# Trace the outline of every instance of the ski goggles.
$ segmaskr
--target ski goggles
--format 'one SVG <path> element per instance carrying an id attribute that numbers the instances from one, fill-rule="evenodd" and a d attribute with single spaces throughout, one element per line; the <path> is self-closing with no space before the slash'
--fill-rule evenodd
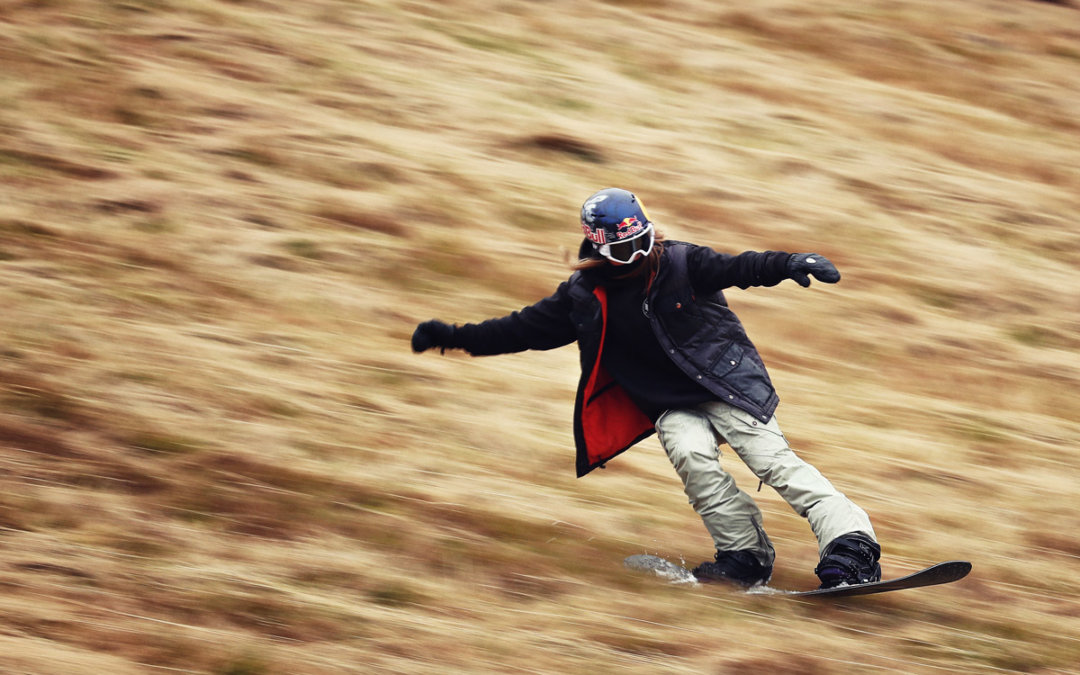
<path id="1" fill-rule="evenodd" d="M 632 262 L 638 258 L 648 256 L 653 247 L 654 241 L 653 229 L 651 223 L 645 231 L 631 239 L 599 245 L 594 245 L 598 253 L 604 257 L 615 262 L 626 264 Z"/>

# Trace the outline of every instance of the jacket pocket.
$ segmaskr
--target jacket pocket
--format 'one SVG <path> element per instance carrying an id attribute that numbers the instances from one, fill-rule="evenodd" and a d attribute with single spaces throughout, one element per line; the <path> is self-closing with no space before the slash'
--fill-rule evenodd
<path id="1" fill-rule="evenodd" d="M 731 342 L 725 350 L 724 348 L 708 367 L 708 372 L 714 376 L 722 379 L 738 368 L 745 358 L 745 350 L 736 342 Z"/>
<path id="2" fill-rule="evenodd" d="M 775 393 L 766 370 L 752 352 L 738 342 L 733 342 L 710 366 L 709 373 L 753 403 L 763 407 L 767 406 Z"/>

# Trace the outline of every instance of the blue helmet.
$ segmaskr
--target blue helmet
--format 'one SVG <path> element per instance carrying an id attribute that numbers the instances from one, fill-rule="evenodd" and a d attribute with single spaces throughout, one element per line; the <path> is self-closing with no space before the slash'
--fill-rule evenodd
<path id="1" fill-rule="evenodd" d="M 586 200 L 581 209 L 581 223 L 585 236 L 592 244 L 597 253 L 615 262 L 625 264 L 650 254 L 654 239 L 654 228 L 643 205 L 633 193 L 619 188 L 607 188 L 595 193 Z"/>

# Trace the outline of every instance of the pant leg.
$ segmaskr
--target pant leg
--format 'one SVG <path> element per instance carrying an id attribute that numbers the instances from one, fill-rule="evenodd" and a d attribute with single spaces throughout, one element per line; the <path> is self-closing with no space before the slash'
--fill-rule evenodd
<path id="1" fill-rule="evenodd" d="M 876 540 L 872 525 L 867 514 L 836 488 L 814 467 L 797 456 L 788 444 L 774 416 L 767 424 L 761 422 L 748 413 L 722 402 L 711 402 L 698 407 L 718 433 L 732 448 L 760 480 L 776 490 L 797 513 L 807 519 L 818 541 L 820 553 L 835 537 L 855 532 L 861 532 Z"/>
<path id="2" fill-rule="evenodd" d="M 663 414 L 656 424 L 660 442 L 681 479 L 690 503 L 702 519 L 718 551 L 752 550 L 763 565 L 772 566 L 775 555 L 774 549 L 763 529 L 761 513 L 752 498 L 737 487 L 732 476 L 721 467 L 718 439 L 707 417 L 697 410 L 672 410 Z"/>

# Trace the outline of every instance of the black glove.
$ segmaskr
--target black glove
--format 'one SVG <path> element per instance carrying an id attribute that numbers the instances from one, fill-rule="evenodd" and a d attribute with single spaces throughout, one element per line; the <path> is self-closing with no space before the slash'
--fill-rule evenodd
<path id="1" fill-rule="evenodd" d="M 419 324 L 413 333 L 411 343 L 413 351 L 419 353 L 435 347 L 444 349 L 451 346 L 454 331 L 454 327 L 441 321 L 433 319 Z"/>
<path id="2" fill-rule="evenodd" d="M 790 256 L 787 265 L 788 277 L 794 280 L 802 287 L 809 287 L 811 283 L 809 274 L 821 282 L 830 283 L 836 283 L 842 278 L 836 267 L 825 257 L 814 253 L 797 253 Z"/>

